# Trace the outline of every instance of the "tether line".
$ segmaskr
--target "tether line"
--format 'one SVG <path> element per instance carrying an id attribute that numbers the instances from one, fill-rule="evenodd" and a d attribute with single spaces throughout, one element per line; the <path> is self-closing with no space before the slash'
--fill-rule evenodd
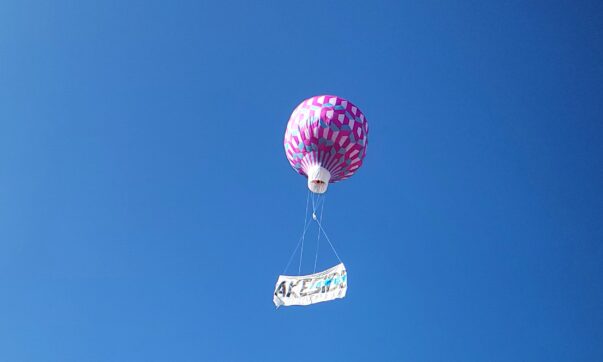
<path id="1" fill-rule="evenodd" d="M 339 261 L 341 264 L 342 262 L 336 251 L 327 234 L 322 226 L 320 221 L 317 218 L 316 220 L 317 224 L 318 224 L 320 229 L 323 233 L 325 236 L 335 255 Z"/>
<path id="2" fill-rule="evenodd" d="M 303 236 L 311 223 L 312 220 L 309 220 L 306 224 L 303 231 L 302 235 L 299 240 L 289 259 L 287 264 L 283 272 L 283 274 L 285 274 L 291 263 L 295 254 L 297 251 L 302 241 Z"/>
<path id="3" fill-rule="evenodd" d="M 298 275 L 301 275 L 301 268 L 303 256 L 304 243 L 305 235 L 307 228 L 306 224 L 307 220 L 308 210 L 309 199 L 310 195 L 310 191 L 308 189 L 305 212 L 304 224 L 304 228 L 301 239 L 301 248 L 299 264 L 298 271 Z M 314 201 L 313 199 L 313 203 L 314 205 Z"/>
<path id="4" fill-rule="evenodd" d="M 316 246 L 316 250 L 314 266 L 313 273 L 317 272 L 316 271 L 317 262 L 317 258 L 319 250 L 320 242 L 320 236 L 321 234 L 319 229 L 318 231 L 317 242 Z M 326 195 L 323 197 L 320 215 L 320 222 L 322 222 L 322 220 L 324 212 L 324 207 Z"/>

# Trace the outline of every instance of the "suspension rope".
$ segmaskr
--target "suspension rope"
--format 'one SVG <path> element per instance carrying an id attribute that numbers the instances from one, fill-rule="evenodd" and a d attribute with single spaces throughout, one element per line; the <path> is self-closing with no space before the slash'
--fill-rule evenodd
<path id="1" fill-rule="evenodd" d="M 301 275 L 301 269 L 303 257 L 305 235 L 312 221 L 316 221 L 318 227 L 318 231 L 316 249 L 313 273 L 317 272 L 316 271 L 318 254 L 320 245 L 320 234 L 323 233 L 339 262 L 343 263 L 334 246 L 323 227 L 322 222 L 324 211 L 324 207 L 326 195 L 323 195 L 317 194 L 315 198 L 315 194 L 308 190 L 304 220 L 304 228 L 296 246 L 291 255 L 283 272 L 285 274 L 291 263 L 298 249 L 300 249 L 300 256 L 298 270 L 298 275 Z M 310 198 L 312 199 L 312 218 L 308 219 L 308 213 Z M 319 215 L 316 215 L 316 211 L 320 209 Z"/>
<path id="2" fill-rule="evenodd" d="M 316 250 L 314 266 L 313 273 L 315 273 L 316 272 L 317 260 L 319 250 L 320 242 L 320 236 L 321 234 L 319 229 L 318 231 L 317 242 L 316 246 Z M 321 207 L 320 218 L 320 222 L 322 222 L 322 220 L 324 212 L 324 207 L 326 195 L 324 195 L 322 200 L 323 202 Z"/>
<path id="3" fill-rule="evenodd" d="M 303 254 L 304 244 L 305 234 L 307 229 L 306 224 L 308 212 L 308 207 L 310 194 L 310 190 L 308 190 L 307 196 L 305 213 L 304 224 L 304 229 L 302 233 L 301 240 L 301 248 L 299 264 L 298 271 L 298 275 L 301 275 L 301 269 Z M 313 203 L 314 205 L 314 200 L 312 197 Z"/>
<path id="4" fill-rule="evenodd" d="M 317 222 L 320 229 L 323 233 L 328 242 L 332 249 L 339 262 L 342 263 L 342 262 L 335 249 L 329 238 L 321 224 L 321 223 L 318 219 L 314 220 Z"/>
<path id="5" fill-rule="evenodd" d="M 283 274 L 285 274 L 291 263 L 295 254 L 300 246 L 303 236 L 309 227 L 312 221 L 313 220 L 308 220 L 308 221 L 305 226 L 301 237 L 300 237 L 296 246 L 292 253 L 284 270 L 283 269 Z"/>
<path id="6" fill-rule="evenodd" d="M 326 197 L 326 194 L 323 194 L 322 199 L 317 203 L 316 208 L 318 211 L 318 208 L 324 206 L 325 201 Z M 321 204 L 322 202 L 322 206 Z"/>

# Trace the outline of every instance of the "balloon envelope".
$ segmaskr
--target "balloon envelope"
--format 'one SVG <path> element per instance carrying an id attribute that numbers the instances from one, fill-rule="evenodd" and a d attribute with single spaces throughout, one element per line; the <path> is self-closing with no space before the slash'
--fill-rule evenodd
<path id="1" fill-rule="evenodd" d="M 299 173 L 308 177 L 308 186 L 312 192 L 321 193 L 326 191 L 328 184 L 340 181 L 351 177 L 362 164 L 365 156 L 368 140 L 368 124 L 363 113 L 352 103 L 342 98 L 331 95 L 320 95 L 308 99 L 299 104 L 290 117 L 285 134 L 284 141 L 286 155 L 292 167 Z"/>

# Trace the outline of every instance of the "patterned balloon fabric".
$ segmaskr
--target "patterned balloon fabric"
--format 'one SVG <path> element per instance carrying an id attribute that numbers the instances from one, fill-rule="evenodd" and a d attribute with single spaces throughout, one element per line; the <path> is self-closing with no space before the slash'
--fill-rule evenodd
<path id="1" fill-rule="evenodd" d="M 352 103 L 342 98 L 331 95 L 320 95 L 305 100 L 295 109 L 290 118 L 287 127 L 284 140 L 285 151 L 290 164 L 299 173 L 308 177 L 310 167 L 321 166 L 330 172 L 329 182 L 333 183 L 351 177 L 362 164 L 365 155 L 368 142 L 368 124 L 363 113 Z"/>

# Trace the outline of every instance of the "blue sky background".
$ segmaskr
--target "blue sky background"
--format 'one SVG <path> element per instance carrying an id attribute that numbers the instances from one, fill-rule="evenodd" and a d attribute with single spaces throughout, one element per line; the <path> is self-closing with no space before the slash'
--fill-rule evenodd
<path id="1" fill-rule="evenodd" d="M 598 1 L 414 2 L 346 1 L 263 2 L 135 1 L 7 1 L 0 3 L 0 361 L 274 361 L 278 360 L 435 361 L 603 361 L 603 6 Z M 350 286 L 346 299 L 304 308 L 273 309 L 272 289 L 301 233 L 306 195 L 305 179 L 293 172 L 286 160 L 281 142 L 289 114 L 302 99 L 325 92 L 348 98 L 364 111 L 371 125 L 366 163 L 352 179 L 329 188 L 323 223 L 348 269 Z M 323 269 L 337 262 L 323 242 L 317 265 Z M 311 272 L 314 243 L 308 242 L 302 272 Z M 314 228 L 307 240 L 316 241 Z"/>

